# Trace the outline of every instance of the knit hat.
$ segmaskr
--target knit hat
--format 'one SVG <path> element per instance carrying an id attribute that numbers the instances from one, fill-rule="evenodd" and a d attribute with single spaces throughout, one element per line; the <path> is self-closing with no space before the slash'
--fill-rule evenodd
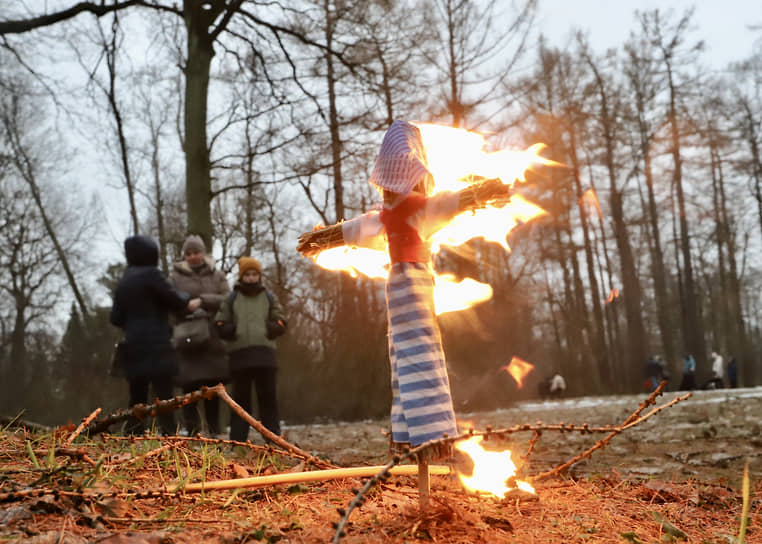
<path id="1" fill-rule="evenodd" d="M 256 259 L 252 257 L 240 257 L 238 260 L 238 273 L 239 279 L 242 279 L 245 273 L 250 270 L 254 270 L 261 275 L 262 271 L 262 267 L 260 262 Z"/>
<path id="2" fill-rule="evenodd" d="M 196 235 L 189 235 L 185 240 L 182 247 L 182 253 L 185 254 L 189 252 L 189 251 L 196 252 L 206 253 L 205 245 L 203 240 L 200 236 Z"/>
<path id="3" fill-rule="evenodd" d="M 379 188 L 403 195 L 407 195 L 415 186 L 429 175 L 428 163 L 420 131 L 415 125 L 403 120 L 395 120 L 384 136 L 380 151 L 370 177 L 369 182 Z"/>

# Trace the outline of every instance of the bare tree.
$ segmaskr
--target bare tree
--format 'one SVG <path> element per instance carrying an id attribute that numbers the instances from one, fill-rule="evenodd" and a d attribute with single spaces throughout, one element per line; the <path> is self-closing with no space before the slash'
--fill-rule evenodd
<path id="1" fill-rule="evenodd" d="M 632 35 L 624 47 L 625 55 L 624 70 L 633 100 L 632 120 L 635 124 L 638 144 L 633 151 L 636 155 L 636 162 L 641 163 L 646 184 L 647 204 L 644 210 L 648 225 L 651 255 L 650 262 L 661 342 L 666 360 L 673 365 L 673 371 L 676 371 L 679 360 L 677 347 L 674 341 L 675 332 L 672 324 L 670 299 L 667 295 L 667 273 L 665 268 L 661 229 L 659 220 L 662 215 L 657 206 L 657 194 L 655 188 L 653 162 L 656 154 L 655 147 L 658 128 L 661 124 L 655 113 L 657 109 L 656 100 L 664 85 L 663 77 L 658 70 L 658 64 L 652 53 L 647 37 Z"/>
<path id="2" fill-rule="evenodd" d="M 207 114 L 210 71 L 215 52 L 215 44 L 229 28 L 234 17 L 268 35 L 270 41 L 262 34 L 258 38 L 263 46 L 269 46 L 272 41 L 288 59 L 288 53 L 283 42 L 283 36 L 290 36 L 303 43 L 326 51 L 326 46 L 308 38 L 297 29 L 278 23 L 278 13 L 291 12 L 290 8 L 278 5 L 267 8 L 258 8 L 256 4 L 244 4 L 243 0 L 185 0 L 181 6 L 169 1 L 126 0 L 110 3 L 82 1 L 69 8 L 53 12 L 43 12 L 32 16 L 0 21 L 0 36 L 10 36 L 61 23 L 87 12 L 97 17 L 129 9 L 142 9 L 181 17 L 186 27 L 185 56 L 182 68 L 185 81 L 183 136 L 183 151 L 185 156 L 187 216 L 187 230 L 201 235 L 211 248 L 212 232 L 211 208 L 212 190 L 210 170 L 210 150 L 207 135 Z"/>
<path id="3" fill-rule="evenodd" d="M 479 3 L 459 0 L 430 0 L 431 9 L 427 10 L 432 19 L 428 26 L 437 33 L 438 43 L 429 48 L 429 43 L 424 55 L 435 70 L 442 88 L 440 105 L 437 109 L 437 117 L 451 117 L 453 127 L 477 127 L 485 119 L 492 119 L 511 101 L 495 91 L 506 88 L 507 78 L 524 52 L 534 16 L 537 1 L 525 0 L 516 7 L 515 12 L 501 13 L 499 9 L 507 4 L 494 0 Z M 497 99 L 490 112 L 485 107 Z M 474 115 L 477 108 L 485 108 L 479 115 Z M 479 119 L 467 122 L 471 115 Z"/>
<path id="4" fill-rule="evenodd" d="M 87 315 L 87 305 L 80 289 L 68 256 L 56 230 L 55 222 L 50 215 L 44 202 L 38 178 L 39 160 L 36 154 L 44 152 L 39 144 L 33 145 L 25 132 L 29 130 L 29 124 L 34 122 L 30 117 L 34 111 L 34 106 L 24 101 L 26 94 L 20 86 L 14 86 L 12 92 L 5 95 L 0 106 L 0 128 L 9 151 L 10 159 L 19 177 L 26 183 L 46 234 L 52 244 L 57 258 L 63 269 L 73 295 L 83 315 Z"/>
<path id="5" fill-rule="evenodd" d="M 683 178 L 682 137 L 680 127 L 680 108 L 683 95 L 697 83 L 694 77 L 682 73 L 682 68 L 690 67 L 695 60 L 695 54 L 704 47 L 701 42 L 685 48 L 686 34 L 690 27 L 693 10 L 689 10 L 673 25 L 663 18 L 659 9 L 639 15 L 642 31 L 659 55 L 660 68 L 665 71 L 667 98 L 667 121 L 670 129 L 671 151 L 673 163 L 672 180 L 677 200 L 684 291 L 681 301 L 684 313 L 683 332 L 687 351 L 693 353 L 700 368 L 705 366 L 707 362 L 703 337 L 703 327 L 696 302 L 697 294 L 695 284 L 690 243 L 690 230 L 687 214 Z"/>
<path id="6" fill-rule="evenodd" d="M 623 189 L 619 183 L 619 162 L 617 156 L 621 126 L 619 120 L 623 106 L 623 98 L 619 86 L 603 73 L 598 65 L 598 61 L 588 52 L 583 49 L 582 56 L 593 74 L 596 99 L 594 121 L 597 126 L 596 131 L 603 149 L 602 158 L 609 182 L 609 203 L 615 239 L 619 255 L 623 297 L 627 322 L 627 338 L 628 363 L 625 374 L 626 382 L 634 384 L 648 352 L 648 342 L 641 309 L 642 299 L 642 292 L 636 269 L 629 231 L 625 216 L 625 207 Z"/>

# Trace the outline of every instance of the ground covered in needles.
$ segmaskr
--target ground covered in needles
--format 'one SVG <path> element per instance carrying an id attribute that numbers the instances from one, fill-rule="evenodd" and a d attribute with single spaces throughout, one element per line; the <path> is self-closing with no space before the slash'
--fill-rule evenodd
<path id="1" fill-rule="evenodd" d="M 363 506 L 351 513 L 343 542 L 536 543 L 555 542 L 658 543 L 663 542 L 736 543 L 742 523 L 744 466 L 749 468 L 745 543 L 762 543 L 762 437 L 758 415 L 762 414 L 762 388 L 698 393 L 613 438 L 608 446 L 575 463 L 564 474 L 535 483 L 537 496 L 495 500 L 466 493 L 454 476 L 432 476 L 431 506 L 423 512 L 419 507 L 416 477 L 395 476 L 371 489 Z M 175 485 L 311 469 L 303 461 L 278 450 L 264 448 L 258 439 L 252 447 L 178 437 L 132 439 L 106 435 L 78 437 L 67 446 L 71 428 L 48 432 L 11 425 L 0 433 L 0 541 L 49 543 L 331 542 L 340 509 L 345 509 L 363 483 L 357 479 L 201 492 L 167 493 Z M 508 410 L 458 415 L 479 428 L 501 429 L 524 423 L 618 425 L 633 412 L 642 397 L 577 398 L 547 403 L 522 403 Z M 386 463 L 389 459 L 384 421 L 286 427 L 288 441 L 340 466 Z M 511 447 L 524 475 L 531 477 L 575 457 L 602 437 L 594 433 L 544 432 L 536 441 L 530 432 L 487 440 L 491 448 Z M 677 393 L 666 393 L 657 402 L 671 399 Z"/>

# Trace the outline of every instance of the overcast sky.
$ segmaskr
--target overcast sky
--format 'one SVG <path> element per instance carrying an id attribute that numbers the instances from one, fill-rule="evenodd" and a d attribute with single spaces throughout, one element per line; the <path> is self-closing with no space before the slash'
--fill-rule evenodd
<path id="1" fill-rule="evenodd" d="M 543 0 L 539 0 L 540 8 L 537 25 L 553 45 L 562 46 L 567 42 L 574 26 L 588 31 L 591 45 L 599 51 L 620 46 L 629 36 L 630 31 L 637 28 L 634 16 L 635 10 L 645 11 L 657 8 L 664 11 L 672 9 L 678 18 L 691 6 L 697 7 L 693 19 L 696 28 L 692 36 L 696 40 L 703 39 L 706 43 L 705 59 L 714 69 L 722 69 L 730 62 L 746 58 L 751 55 L 753 42 L 762 40 L 762 0 Z"/>

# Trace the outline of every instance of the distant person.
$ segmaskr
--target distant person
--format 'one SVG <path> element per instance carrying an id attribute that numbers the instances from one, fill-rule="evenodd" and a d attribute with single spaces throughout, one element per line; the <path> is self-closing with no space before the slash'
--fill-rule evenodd
<path id="1" fill-rule="evenodd" d="M 691 353 L 686 353 L 683 358 L 683 371 L 682 380 L 680 388 L 681 390 L 688 391 L 696 389 L 696 363 L 694 358 Z"/>
<path id="2" fill-rule="evenodd" d="M 645 386 L 648 393 L 653 392 L 659 385 L 663 381 L 669 379 L 669 374 L 667 373 L 665 364 L 660 355 L 653 355 L 646 361 L 646 381 Z"/>
<path id="3" fill-rule="evenodd" d="M 731 357 L 728 363 L 727 368 L 728 383 L 730 388 L 736 388 L 738 385 L 738 373 L 737 362 L 735 357 Z"/>
<path id="4" fill-rule="evenodd" d="M 169 281 L 177 288 L 201 300 L 201 307 L 193 312 L 184 311 L 177 314 L 173 337 L 179 360 L 179 370 L 176 381 L 185 394 L 199 389 L 203 386 L 213 386 L 228 379 L 228 365 L 225 347 L 213 324 L 213 319 L 230 289 L 224 273 L 215 267 L 214 259 L 207 254 L 203 239 L 195 235 L 189 235 L 182 246 L 183 259 L 173 264 Z M 219 397 L 202 400 L 208 432 L 213 435 L 220 435 Z M 194 435 L 202 430 L 198 402 L 183 406 L 183 418 L 188 435 Z"/>
<path id="5" fill-rule="evenodd" d="M 158 268 L 158 245 L 148 236 L 131 236 L 124 241 L 127 267 L 115 290 L 110 318 L 111 323 L 124 330 L 126 346 L 124 366 L 125 376 L 129 385 L 129 405 L 145 403 L 156 398 L 168 399 L 173 397 L 173 377 L 177 372 L 177 362 L 170 335 L 169 314 L 182 311 L 194 311 L 201 306 L 201 300 L 175 289 L 162 274 Z M 172 412 L 157 415 L 161 434 L 170 434 L 176 431 Z M 143 433 L 143 422 L 133 418 L 128 421 L 125 431 L 131 434 Z M 153 387 L 153 395 L 149 398 L 149 386 Z"/>
<path id="6" fill-rule="evenodd" d="M 277 435 L 281 434 L 280 421 L 277 398 L 277 373 L 278 367 L 275 339 L 285 332 L 287 324 L 284 311 L 275 295 L 265 289 L 261 281 L 262 268 L 259 261 L 251 257 L 241 257 L 238 262 L 238 272 L 239 280 L 230 296 L 225 299 L 215 319 L 220 335 L 226 342 L 232 386 L 232 397 L 246 412 L 251 413 L 251 398 L 252 382 L 256 390 L 259 418 L 267 429 Z M 230 440 L 247 441 L 249 425 L 235 413 L 231 413 Z"/>
<path id="7" fill-rule="evenodd" d="M 720 389 L 724 387 L 724 361 L 722 356 L 713 350 L 711 354 L 712 362 L 712 370 L 711 368 L 712 375 L 710 379 L 704 384 L 703 389 Z"/>
<path id="8" fill-rule="evenodd" d="M 549 387 L 550 398 L 559 398 L 565 393 L 566 387 L 566 383 L 564 377 L 559 373 L 555 373 L 550 382 Z"/>
<path id="9" fill-rule="evenodd" d="M 545 378 L 538 382 L 537 389 L 538 395 L 541 400 L 545 400 L 550 398 L 550 384 L 552 380 L 553 376 L 548 374 Z"/>

